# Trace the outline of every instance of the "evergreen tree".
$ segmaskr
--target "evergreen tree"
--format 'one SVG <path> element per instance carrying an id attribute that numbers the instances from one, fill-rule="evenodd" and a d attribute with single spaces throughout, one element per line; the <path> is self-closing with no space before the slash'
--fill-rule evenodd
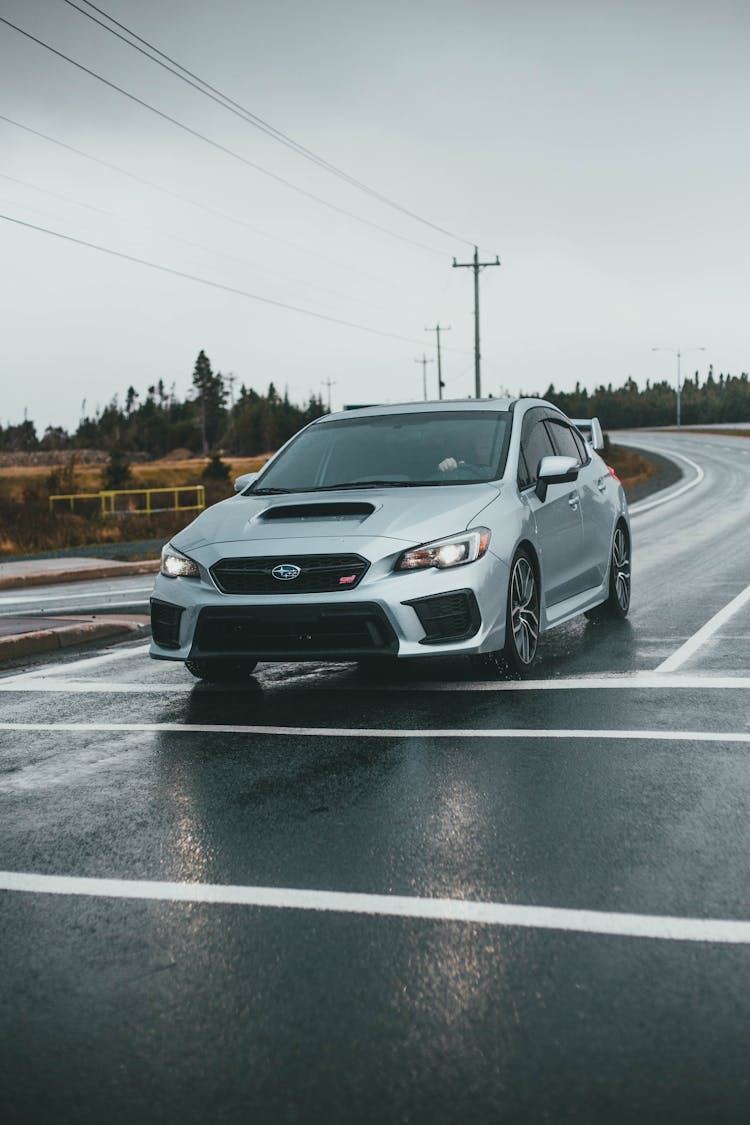
<path id="1" fill-rule="evenodd" d="M 221 373 L 214 375 L 210 362 L 204 351 L 201 349 L 195 364 L 192 381 L 195 388 L 202 447 L 204 454 L 208 454 L 210 448 L 217 443 L 222 431 L 226 415 L 225 404 L 227 396 Z"/>

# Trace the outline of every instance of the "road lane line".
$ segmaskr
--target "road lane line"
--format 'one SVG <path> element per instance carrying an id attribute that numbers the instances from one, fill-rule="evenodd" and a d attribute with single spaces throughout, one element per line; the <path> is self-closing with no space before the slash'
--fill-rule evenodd
<path id="1" fill-rule="evenodd" d="M 696 476 L 675 491 L 650 501 L 646 500 L 635 503 L 628 508 L 631 516 L 640 515 L 666 503 L 673 501 L 696 487 L 703 481 L 705 474 L 701 466 L 691 459 L 682 454 L 673 451 L 659 450 L 643 446 L 633 446 L 633 448 L 642 449 L 646 452 L 652 451 L 668 458 L 673 458 L 684 461 L 696 472 Z"/>
<path id="2" fill-rule="evenodd" d="M 291 687 L 298 693 L 332 691 L 340 693 L 425 692 L 517 692 L 615 690 L 750 690 L 750 677 L 630 674 L 622 676 L 513 681 L 470 681 L 395 683 L 387 682 L 298 684 L 293 681 L 282 685 L 285 689 Z M 148 682 L 72 679 L 51 676 L 44 679 L 0 681 L 0 693 L 135 694 L 152 694 L 164 696 L 195 693 L 199 696 L 227 694 L 238 695 L 270 690 L 260 681 L 248 680 L 247 685 L 225 684 L 200 685 L 194 681 Z"/>
<path id="3" fill-rule="evenodd" d="M 750 601 L 750 584 L 717 613 L 700 629 L 669 657 L 657 667 L 656 672 L 668 673 L 673 671 L 681 666 L 697 651 L 737 612 Z"/>
<path id="4" fill-rule="evenodd" d="M 0 872 L 0 889 L 9 892 L 117 899 L 241 906 L 391 917 L 582 933 L 603 936 L 740 945 L 750 944 L 750 922 L 741 920 L 650 915 L 512 904 L 448 898 L 433 898 L 277 887 L 163 882 L 47 875 L 18 872 Z"/>
<path id="5" fill-rule="evenodd" d="M 470 728 L 454 729 L 342 728 L 225 724 L 205 724 L 164 722 L 144 723 L 0 722 L 0 731 L 20 732 L 119 733 L 201 733 L 274 736 L 392 739 L 507 739 L 630 741 L 731 743 L 750 745 L 750 731 L 728 732 L 704 731 L 674 731 L 619 729 Z"/>
<path id="6" fill-rule="evenodd" d="M 91 669 L 111 662 L 130 658 L 136 656 L 141 656 L 150 649 L 150 641 L 132 646 L 122 646 L 95 657 L 84 657 L 66 663 L 60 662 L 55 663 L 55 676 L 62 670 L 67 672 L 82 668 Z M 0 681 L 3 685 L 14 682 L 22 682 L 44 678 L 50 675 L 49 664 L 32 670 L 20 672 L 4 678 Z"/>

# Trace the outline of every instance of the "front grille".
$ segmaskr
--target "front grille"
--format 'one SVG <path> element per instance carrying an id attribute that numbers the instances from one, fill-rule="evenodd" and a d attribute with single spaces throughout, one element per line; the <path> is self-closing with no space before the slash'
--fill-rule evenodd
<path id="1" fill-rule="evenodd" d="M 355 605 L 206 607 L 200 612 L 190 658 L 198 659 L 216 656 L 240 656 L 261 659 L 351 659 L 372 653 L 396 653 L 398 642 L 393 629 L 380 607 L 369 602 Z"/>
<path id="2" fill-rule="evenodd" d="M 222 559 L 211 568 L 212 577 L 221 591 L 230 594 L 247 594 L 278 595 L 317 593 L 352 589 L 357 586 L 369 567 L 369 563 L 358 555 L 348 554 L 344 555 L 291 555 L 251 558 Z M 300 571 L 298 578 L 283 580 L 273 577 L 272 570 L 283 565 L 298 567 Z"/>
<path id="3" fill-rule="evenodd" d="M 415 611 L 426 634 L 420 643 L 425 645 L 449 641 L 459 641 L 468 639 L 476 634 L 481 624 L 481 615 L 473 592 L 467 589 L 446 594 L 434 595 L 402 603 L 411 606 Z"/>
<path id="4" fill-rule="evenodd" d="M 180 624 L 183 611 L 183 607 L 152 598 L 150 602 L 152 635 L 155 643 L 165 648 L 176 649 L 180 647 L 179 636 Z"/>

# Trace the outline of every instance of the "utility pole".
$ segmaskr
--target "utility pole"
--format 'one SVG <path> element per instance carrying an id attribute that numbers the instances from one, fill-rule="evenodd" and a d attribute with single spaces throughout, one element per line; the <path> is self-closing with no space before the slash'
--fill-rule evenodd
<path id="1" fill-rule="evenodd" d="M 327 387 L 327 408 L 329 415 L 331 412 L 331 387 L 336 385 L 336 381 L 332 381 L 329 376 L 327 380 L 323 381 L 323 385 Z"/>
<path id="2" fill-rule="evenodd" d="M 478 247 L 474 246 L 473 261 L 468 263 L 458 263 L 454 256 L 453 263 L 453 268 L 471 268 L 474 272 L 474 298 L 475 332 L 475 396 L 478 400 L 481 396 L 480 334 L 479 301 L 479 270 L 491 266 L 500 266 L 500 261 L 497 255 L 495 261 L 482 263 L 479 260 Z"/>
<path id="3" fill-rule="evenodd" d="M 435 331 L 437 344 L 437 360 L 438 382 L 438 398 L 442 400 L 442 392 L 445 385 L 442 378 L 441 351 L 440 338 L 440 332 L 451 330 L 451 326 L 441 326 L 438 324 L 433 328 L 425 328 L 425 331 Z"/>
<path id="4" fill-rule="evenodd" d="M 662 351 L 666 351 L 676 356 L 677 360 L 676 410 L 676 427 L 681 428 L 681 389 L 682 385 L 681 378 L 681 359 L 684 350 L 659 347 L 652 347 L 652 352 Z M 700 346 L 685 349 L 685 351 L 706 351 L 705 347 Z"/>
<path id="5" fill-rule="evenodd" d="M 428 359 L 424 353 L 421 358 L 416 358 L 414 362 L 422 364 L 423 372 L 423 396 L 426 402 L 428 398 L 427 389 L 426 368 L 427 364 L 435 361 L 431 359 Z"/>

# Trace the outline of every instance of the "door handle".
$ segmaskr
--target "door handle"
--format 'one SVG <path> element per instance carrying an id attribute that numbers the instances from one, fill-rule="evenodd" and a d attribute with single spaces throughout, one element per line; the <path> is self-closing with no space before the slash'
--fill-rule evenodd
<path id="1" fill-rule="evenodd" d="M 569 506 L 574 510 L 578 509 L 579 501 L 579 497 L 577 493 L 574 493 L 569 496 L 568 501 Z"/>
<path id="2" fill-rule="evenodd" d="M 607 477 L 600 477 L 597 481 L 597 486 L 598 490 L 602 493 L 606 491 L 607 483 Z"/>

